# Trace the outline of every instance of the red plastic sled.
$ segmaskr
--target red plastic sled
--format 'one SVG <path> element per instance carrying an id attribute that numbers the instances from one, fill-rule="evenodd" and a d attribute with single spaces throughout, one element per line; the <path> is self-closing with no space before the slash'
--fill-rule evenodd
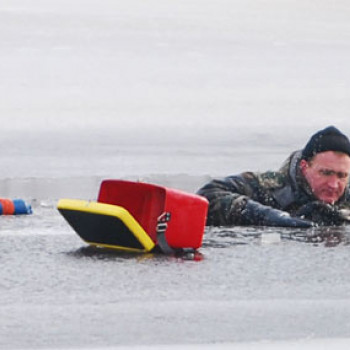
<path id="1" fill-rule="evenodd" d="M 159 245 L 163 251 L 168 249 L 191 248 L 196 249 L 201 246 L 204 232 L 208 207 L 208 201 L 203 197 L 178 190 L 151 184 L 118 180 L 104 180 L 101 184 L 97 202 L 120 206 L 128 210 L 131 214 L 155 243 Z"/>
<path id="2" fill-rule="evenodd" d="M 153 250 L 156 245 L 165 253 L 171 253 L 180 249 L 197 249 L 201 246 L 205 227 L 208 206 L 208 202 L 204 197 L 169 188 L 146 183 L 117 180 L 104 180 L 101 184 L 97 202 L 66 199 L 60 199 L 57 208 L 67 221 L 83 240 L 92 245 L 130 251 L 147 252 Z"/>

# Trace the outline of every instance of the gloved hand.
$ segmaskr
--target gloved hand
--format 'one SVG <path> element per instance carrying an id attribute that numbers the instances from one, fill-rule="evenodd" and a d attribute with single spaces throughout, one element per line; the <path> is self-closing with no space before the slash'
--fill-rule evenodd
<path id="1" fill-rule="evenodd" d="M 308 228 L 313 226 L 313 223 L 307 220 L 301 218 L 291 217 L 289 213 L 267 206 L 249 199 L 241 213 L 243 221 L 247 224 L 252 225 L 274 226 L 277 227 L 291 227 Z"/>
<path id="2" fill-rule="evenodd" d="M 336 206 L 328 204 L 323 202 L 317 201 L 313 201 L 302 206 L 296 213 L 297 216 L 303 219 L 307 219 L 312 221 L 321 226 L 338 226 L 350 221 L 350 209 L 340 209 Z"/>

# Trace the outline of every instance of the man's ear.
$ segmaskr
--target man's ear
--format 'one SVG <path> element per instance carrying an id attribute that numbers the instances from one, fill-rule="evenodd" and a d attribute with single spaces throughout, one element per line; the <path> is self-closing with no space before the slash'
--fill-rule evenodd
<path id="1" fill-rule="evenodd" d="M 306 170 L 309 166 L 308 162 L 304 159 L 302 159 L 299 164 L 300 168 L 301 171 L 304 176 L 305 176 Z"/>

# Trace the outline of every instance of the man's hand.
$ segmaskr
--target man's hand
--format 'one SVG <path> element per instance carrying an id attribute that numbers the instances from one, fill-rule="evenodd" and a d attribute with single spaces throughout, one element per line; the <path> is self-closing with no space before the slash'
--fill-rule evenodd
<path id="1" fill-rule="evenodd" d="M 308 228 L 313 226 L 313 223 L 309 221 L 302 218 L 295 217 L 291 217 L 289 213 L 261 204 L 252 200 L 248 200 L 246 205 L 242 212 L 242 216 L 246 224 L 255 225 L 271 226 L 280 227 L 291 227 Z"/>
<path id="2" fill-rule="evenodd" d="M 297 216 L 303 219 L 307 219 L 312 221 L 321 226 L 338 226 L 350 221 L 350 209 L 340 209 L 336 206 L 332 205 L 322 202 L 318 201 L 314 201 L 306 204 L 299 209 L 296 213 Z"/>
<path id="3" fill-rule="evenodd" d="M 341 217 L 341 219 L 342 217 L 344 221 L 346 221 L 350 222 L 350 209 L 345 209 L 345 208 L 343 209 L 339 209 L 339 213 Z"/>

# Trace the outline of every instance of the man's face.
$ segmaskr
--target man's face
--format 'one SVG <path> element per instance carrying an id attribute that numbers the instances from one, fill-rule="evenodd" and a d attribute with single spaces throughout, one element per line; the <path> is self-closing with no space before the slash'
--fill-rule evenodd
<path id="1" fill-rule="evenodd" d="M 300 166 L 302 173 L 306 179 L 315 197 L 319 200 L 329 204 L 334 204 L 343 194 L 349 179 L 350 167 L 350 157 L 343 153 L 338 153 L 331 151 L 315 154 L 312 160 L 308 161 L 304 160 L 300 161 Z"/>

